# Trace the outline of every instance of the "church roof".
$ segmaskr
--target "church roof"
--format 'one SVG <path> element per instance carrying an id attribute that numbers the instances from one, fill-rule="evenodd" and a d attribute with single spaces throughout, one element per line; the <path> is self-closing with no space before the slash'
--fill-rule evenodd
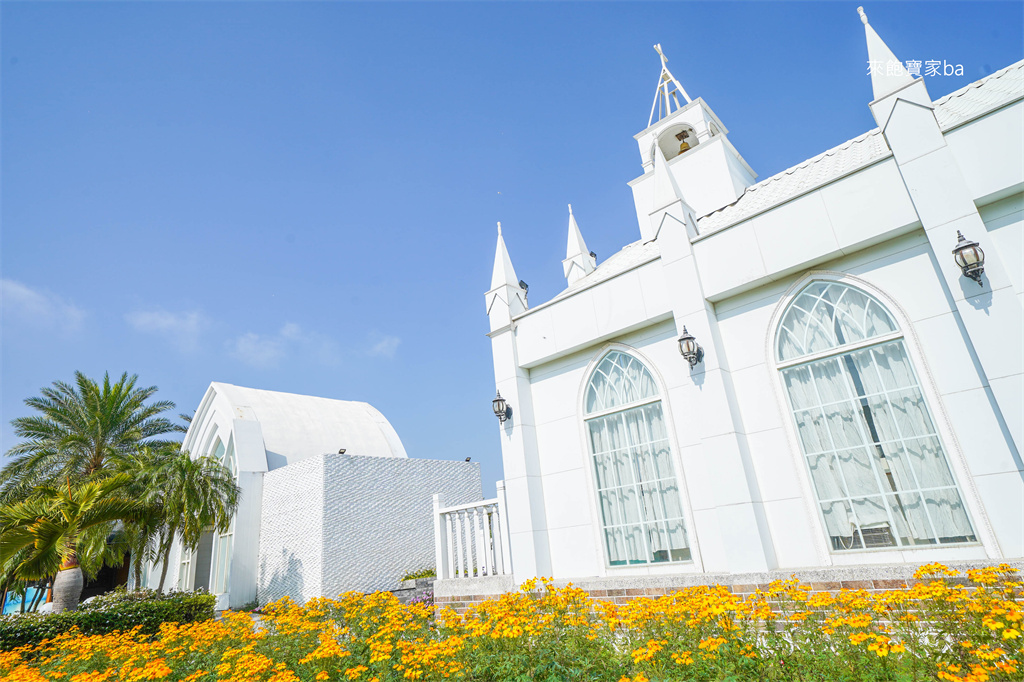
<path id="1" fill-rule="evenodd" d="M 934 102 L 936 119 L 944 131 L 958 126 L 1024 96 L 1024 59 L 962 88 Z"/>
<path id="2" fill-rule="evenodd" d="M 594 270 L 585 276 L 577 280 L 552 299 L 540 305 L 533 307 L 531 311 L 572 295 L 579 291 L 590 287 L 613 278 L 618 275 L 633 269 L 660 256 L 660 252 L 657 245 L 654 241 L 644 243 L 640 240 L 625 246 L 603 262 Z"/>
<path id="3" fill-rule="evenodd" d="M 876 128 L 751 186 L 733 203 L 698 219 L 698 228 L 701 236 L 715 232 L 770 209 L 887 157 L 892 155 L 880 130 Z M 960 89 L 933 102 L 935 116 L 943 132 L 952 129 L 1024 97 L 1024 59 Z M 576 281 L 552 299 L 530 310 L 535 310 L 619 275 L 658 257 L 660 252 L 654 242 L 645 243 L 641 240 L 627 245 L 603 262 L 593 271 Z"/>
<path id="4" fill-rule="evenodd" d="M 891 155 L 890 151 L 879 129 L 875 129 L 751 186 L 734 203 L 698 219 L 698 229 L 702 236 L 746 219 Z M 949 130 L 1016 100 L 1024 97 L 1024 59 L 933 102 L 935 115 L 942 131 Z"/>
<path id="5" fill-rule="evenodd" d="M 193 451 L 206 444 L 195 442 L 200 434 L 207 431 L 209 420 L 222 422 L 224 418 L 255 420 L 259 425 L 271 470 L 278 464 L 291 463 L 313 456 L 337 452 L 342 447 L 351 455 L 406 458 L 407 454 L 397 433 L 382 413 L 366 402 L 340 400 L 244 387 L 213 381 L 185 439 L 185 448 Z M 217 417 L 214 412 L 228 413 Z"/>

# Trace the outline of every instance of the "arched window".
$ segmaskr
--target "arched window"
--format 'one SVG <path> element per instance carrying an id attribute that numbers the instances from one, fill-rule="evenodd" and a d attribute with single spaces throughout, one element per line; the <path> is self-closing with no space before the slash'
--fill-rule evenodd
<path id="1" fill-rule="evenodd" d="M 619 351 L 611 351 L 600 362 L 591 377 L 585 393 L 585 426 L 592 456 L 608 561 L 613 566 L 687 561 L 691 558 L 682 510 L 680 492 L 673 466 L 669 441 L 657 385 L 647 368 L 638 359 Z"/>
<path id="2" fill-rule="evenodd" d="M 776 356 L 799 439 L 833 550 L 924 546 L 977 541 L 897 323 L 881 303 L 857 288 L 834 282 L 812 282 L 799 293 L 785 311 L 777 335 Z"/>
<path id="3" fill-rule="evenodd" d="M 226 532 L 217 534 L 214 540 L 213 554 L 214 558 L 212 572 L 211 589 L 213 594 L 222 594 L 228 592 L 231 558 L 233 542 L 234 518 Z M 233 435 L 231 435 L 226 449 L 218 436 L 211 456 L 219 460 L 223 466 L 229 470 L 233 478 L 237 481 L 238 471 Z"/>

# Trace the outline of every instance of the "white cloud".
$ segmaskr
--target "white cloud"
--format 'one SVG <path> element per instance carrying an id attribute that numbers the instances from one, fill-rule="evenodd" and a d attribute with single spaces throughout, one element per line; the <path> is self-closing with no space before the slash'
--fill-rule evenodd
<path id="1" fill-rule="evenodd" d="M 229 342 L 228 347 L 230 354 L 245 363 L 260 368 L 269 368 L 277 366 L 287 355 L 297 352 L 303 356 L 324 365 L 337 365 L 340 361 L 340 354 L 337 344 L 329 337 L 313 332 L 307 332 L 295 323 L 285 323 L 277 334 L 265 335 L 248 332 Z"/>
<path id="2" fill-rule="evenodd" d="M 393 358 L 401 341 L 399 337 L 387 335 L 373 334 L 371 337 L 371 347 L 368 352 L 369 356 Z"/>
<path id="3" fill-rule="evenodd" d="M 35 324 L 72 330 L 79 328 L 85 317 L 84 311 L 59 296 L 35 289 L 16 281 L 8 279 L 0 279 L 0 297 L 4 315 L 23 319 Z"/>
<path id="4" fill-rule="evenodd" d="M 228 343 L 229 350 L 233 356 L 245 363 L 260 368 L 267 368 L 276 366 L 284 355 L 285 351 L 284 344 L 280 338 L 261 336 L 255 333 L 249 332 Z"/>
<path id="5" fill-rule="evenodd" d="M 157 309 L 146 311 L 137 311 L 125 315 L 125 320 L 137 331 L 161 336 L 169 341 L 180 350 L 186 352 L 195 350 L 199 344 L 199 339 L 206 322 L 204 316 L 197 311 L 177 313 Z"/>

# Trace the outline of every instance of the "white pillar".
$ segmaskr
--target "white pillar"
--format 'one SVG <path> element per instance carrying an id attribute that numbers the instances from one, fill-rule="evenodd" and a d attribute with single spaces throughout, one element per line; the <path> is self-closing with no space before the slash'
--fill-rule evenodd
<path id="1" fill-rule="evenodd" d="M 520 582 L 535 576 L 551 576 L 551 568 L 543 490 L 528 370 L 519 367 L 512 324 L 491 333 L 496 387 L 512 410 L 511 417 L 498 425 L 501 441 L 507 514 L 508 542 L 516 579 Z"/>
<path id="2" fill-rule="evenodd" d="M 978 403 L 990 405 L 995 421 L 1005 436 L 980 446 L 970 434 L 961 434 L 959 442 L 986 510 L 1003 556 L 1020 556 L 1024 551 L 1024 485 L 1020 455 L 1024 436 L 1024 314 L 1001 257 L 975 205 L 968 186 L 934 116 L 931 100 L 921 79 L 869 105 L 889 145 L 927 237 L 946 292 L 961 320 L 965 343 L 976 358 L 975 366 L 982 386 L 976 390 Z M 981 285 L 963 275 L 951 252 L 958 242 L 957 231 L 980 245 L 986 256 Z M 999 454 L 991 451 L 993 447 L 1006 450 Z"/>
<path id="3" fill-rule="evenodd" d="M 436 579 L 441 580 L 450 578 L 447 562 L 447 544 L 448 540 L 444 520 L 440 511 L 442 504 L 442 499 L 440 494 L 433 494 L 433 514 L 435 545 L 435 569 Z"/>
<path id="4" fill-rule="evenodd" d="M 685 403 L 698 406 L 697 413 L 676 428 L 695 431 L 700 438 L 702 463 L 687 469 L 687 486 L 693 489 L 701 488 L 711 493 L 700 498 L 713 500 L 708 507 L 694 509 L 695 531 L 706 571 L 751 572 L 775 569 L 776 559 L 767 521 L 736 400 L 730 371 L 721 340 L 713 305 L 705 300 L 688 232 L 695 231 L 692 212 L 676 186 L 666 181 L 664 190 L 679 193 L 679 200 L 651 212 L 652 230 L 657 236 L 663 269 L 678 333 L 686 326 L 705 350 L 704 359 L 691 370 L 692 384 L 681 389 Z M 718 545 L 721 551 L 709 551 Z M 681 355 L 678 362 L 685 363 Z"/>

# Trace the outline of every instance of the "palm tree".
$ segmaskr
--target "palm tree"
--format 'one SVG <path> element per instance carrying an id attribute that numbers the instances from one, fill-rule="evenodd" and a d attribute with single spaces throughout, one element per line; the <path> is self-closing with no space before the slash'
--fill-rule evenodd
<path id="1" fill-rule="evenodd" d="M 107 469 L 112 457 L 132 452 L 144 443 L 159 447 L 169 442 L 157 438 L 175 432 L 183 432 L 185 428 L 160 415 L 174 407 L 171 401 L 146 402 L 158 391 L 156 387 L 136 387 L 137 375 L 122 374 L 119 380 L 112 383 L 108 372 L 100 385 L 80 372 L 76 372 L 74 385 L 59 381 L 40 390 L 41 396 L 27 399 L 24 403 L 41 413 L 12 420 L 15 434 L 25 440 L 8 451 L 9 461 L 0 472 L 0 503 L 22 500 L 30 496 L 34 488 L 41 485 L 55 487 L 67 479 L 81 481 Z"/>
<path id="2" fill-rule="evenodd" d="M 148 513 L 133 523 L 123 525 L 122 535 L 130 549 L 134 585 L 142 585 L 142 572 L 146 563 L 159 558 L 162 537 L 167 533 L 164 515 L 164 504 L 166 471 L 172 458 L 178 455 L 176 446 L 157 448 L 143 446 L 134 452 L 118 456 L 114 463 L 116 469 L 131 476 L 130 490 L 133 497 L 146 505 Z"/>
<path id="3" fill-rule="evenodd" d="M 88 482 L 73 487 L 69 477 L 64 487 L 41 487 L 29 498 L 0 508 L 0 566 L 15 562 L 13 574 L 22 579 L 39 579 L 57 574 L 53 585 L 54 613 L 77 609 L 84 581 L 79 559 L 80 548 L 87 542 L 90 531 L 101 530 L 105 541 L 106 531 L 118 521 L 131 523 L 146 514 L 146 504 L 127 496 L 125 488 L 131 479 L 128 474 L 119 474 Z"/>
<path id="4" fill-rule="evenodd" d="M 150 552 L 162 561 L 161 577 L 157 589 L 162 590 L 167 574 L 171 549 L 178 538 L 184 551 L 195 551 L 204 533 L 212 529 L 218 532 L 226 532 L 237 509 L 241 491 L 232 474 L 222 463 L 211 457 L 191 458 L 188 452 L 175 448 L 143 448 L 132 456 L 118 459 L 123 471 L 131 474 L 138 499 L 145 504 L 150 513 L 130 527 L 135 534 L 134 553 L 140 560 L 134 563 L 137 578 L 143 557 Z"/>

